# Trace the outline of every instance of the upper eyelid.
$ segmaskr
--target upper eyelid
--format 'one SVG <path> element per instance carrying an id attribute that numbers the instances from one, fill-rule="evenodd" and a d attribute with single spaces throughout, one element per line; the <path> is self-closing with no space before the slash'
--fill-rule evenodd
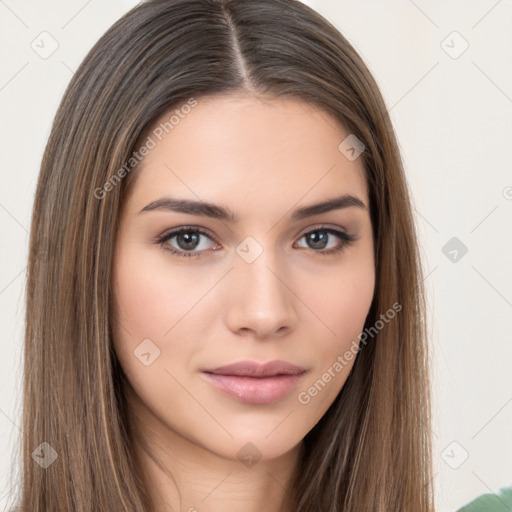
<path id="1" fill-rule="evenodd" d="M 216 237 L 210 234 L 208 230 L 204 228 L 195 227 L 191 226 L 179 226 L 181 227 L 174 228 L 165 232 L 161 235 L 157 237 L 158 241 L 163 239 L 168 240 L 176 236 L 182 232 L 197 232 L 202 235 L 206 236 L 216 243 L 220 243 L 216 239 Z"/>
<path id="2" fill-rule="evenodd" d="M 157 237 L 160 240 L 168 241 L 179 234 L 181 232 L 194 231 L 211 239 L 213 243 L 219 244 L 215 236 L 211 235 L 207 229 L 201 227 L 184 225 L 170 230 L 166 233 Z M 320 224 L 300 230 L 300 238 L 312 232 L 322 230 L 328 231 L 337 236 L 334 232 L 338 232 L 342 234 L 350 235 L 346 229 L 338 226 L 331 226 L 324 224 Z"/>

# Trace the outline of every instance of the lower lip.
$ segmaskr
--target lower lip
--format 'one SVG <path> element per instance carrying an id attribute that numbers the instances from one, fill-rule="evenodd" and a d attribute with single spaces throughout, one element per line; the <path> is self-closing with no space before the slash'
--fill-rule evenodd
<path id="1" fill-rule="evenodd" d="M 251 404 L 266 404 L 275 402 L 286 396 L 297 384 L 304 374 L 304 373 L 292 375 L 282 375 L 260 378 L 241 376 L 225 375 L 221 375 L 203 372 L 206 379 L 222 392 L 240 402 Z"/>

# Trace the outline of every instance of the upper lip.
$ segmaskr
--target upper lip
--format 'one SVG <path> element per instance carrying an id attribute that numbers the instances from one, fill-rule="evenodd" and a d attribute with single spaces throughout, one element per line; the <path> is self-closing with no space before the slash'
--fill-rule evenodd
<path id="1" fill-rule="evenodd" d="M 265 363 L 261 363 L 250 361 L 243 361 L 234 363 L 211 369 L 203 370 L 207 373 L 211 373 L 219 375 L 229 375 L 255 377 L 266 377 L 280 375 L 299 375 L 305 371 L 303 368 L 280 360 L 276 360 Z"/>

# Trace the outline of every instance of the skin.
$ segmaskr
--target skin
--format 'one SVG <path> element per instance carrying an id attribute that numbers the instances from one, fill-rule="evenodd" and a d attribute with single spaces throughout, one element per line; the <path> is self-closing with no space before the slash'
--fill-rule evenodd
<path id="1" fill-rule="evenodd" d="M 136 440 L 134 447 L 160 510 L 200 511 L 287 511 L 286 493 L 304 436 L 313 428 L 337 396 L 355 361 L 349 361 L 308 404 L 299 403 L 298 394 L 310 388 L 359 338 L 373 298 L 375 284 L 372 229 L 362 158 L 350 161 L 337 147 L 350 134 L 333 117 L 300 100 L 233 96 L 198 98 L 198 103 L 143 159 L 121 215 L 114 257 L 114 348 L 129 381 L 126 393 L 131 415 L 163 467 L 157 465 Z M 287 396 L 272 404 L 245 404 L 224 395 L 205 380 L 200 370 L 245 360 L 263 362 L 280 359 L 307 369 L 300 382 Z M 139 213 L 145 206 L 163 196 L 206 201 L 227 207 L 240 217 L 238 223 L 161 209 Z M 320 202 L 348 193 L 359 198 L 367 208 L 349 207 L 294 221 L 290 217 L 297 208 Z M 321 255 L 344 242 L 331 233 L 324 248 L 311 242 L 306 233 L 320 234 L 322 226 L 349 233 L 358 239 L 337 253 Z M 175 237 L 160 245 L 154 239 L 182 225 L 206 230 L 195 249 Z M 250 264 L 235 249 L 250 235 L 264 251 Z M 156 346 L 161 353 L 147 366 L 133 353 L 145 338 L 151 340 L 148 351 L 154 356 Z M 262 457 L 249 467 L 236 454 L 249 442 L 249 451 Z M 171 254 L 169 247 L 179 251 L 201 253 L 187 258 Z M 157 120 L 154 126 L 170 118 L 168 113 Z"/>

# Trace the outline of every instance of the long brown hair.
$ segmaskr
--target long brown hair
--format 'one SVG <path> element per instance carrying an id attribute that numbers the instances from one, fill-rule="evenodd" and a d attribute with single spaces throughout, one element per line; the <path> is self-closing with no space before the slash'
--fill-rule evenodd
<path id="1" fill-rule="evenodd" d="M 369 194 L 375 248 L 376 292 L 364 327 L 375 331 L 358 353 L 351 374 L 330 408 L 303 440 L 303 454 L 288 495 L 294 512 L 429 511 L 433 510 L 427 337 L 422 272 L 408 189 L 393 128 L 377 84 L 357 52 L 333 25 L 307 6 L 295 0 L 154 0 L 139 4 L 114 24 L 91 50 L 71 80 L 56 115 L 42 162 L 33 211 L 29 250 L 24 368 L 22 464 L 18 507 L 25 512 L 76 511 L 153 511 L 152 499 L 130 449 L 133 434 L 123 391 L 126 378 L 112 348 L 111 292 L 112 258 L 119 216 L 127 188 L 137 171 L 129 163 L 142 135 L 163 112 L 206 96 L 243 92 L 273 98 L 283 96 L 301 99 L 333 115 L 366 146 L 362 154 Z M 382 322 L 382 314 L 394 304 L 402 305 L 399 314 L 390 322 Z"/>

